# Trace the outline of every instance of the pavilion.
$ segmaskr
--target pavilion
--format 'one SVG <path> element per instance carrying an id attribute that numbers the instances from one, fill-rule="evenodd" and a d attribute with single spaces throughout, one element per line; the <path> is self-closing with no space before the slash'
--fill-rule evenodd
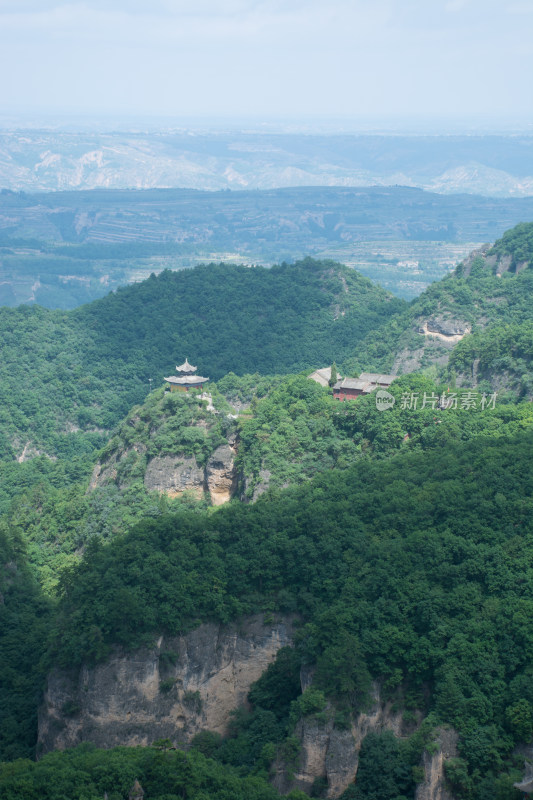
<path id="1" fill-rule="evenodd" d="M 186 357 L 185 362 L 181 365 L 176 367 L 177 375 L 163 378 L 170 387 L 170 391 L 188 391 L 191 389 L 198 389 L 202 390 L 204 386 L 209 380 L 209 378 L 196 375 L 197 367 L 190 365 Z"/>

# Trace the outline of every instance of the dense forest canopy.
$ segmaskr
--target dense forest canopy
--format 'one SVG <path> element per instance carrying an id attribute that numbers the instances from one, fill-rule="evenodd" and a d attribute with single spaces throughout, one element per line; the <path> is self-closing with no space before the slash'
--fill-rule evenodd
<path id="1" fill-rule="evenodd" d="M 473 326 L 473 331 L 497 325 L 531 323 L 532 270 L 495 277 L 480 258 L 463 277 L 459 268 L 454 276 L 438 282 L 409 305 L 388 294 L 354 271 L 332 262 L 307 259 L 292 265 L 283 264 L 269 270 L 216 264 L 176 273 L 167 271 L 68 313 L 35 308 L 0 309 L 1 378 L 0 457 L 5 458 L 41 452 L 68 457 L 82 454 L 102 445 L 102 437 L 150 390 L 150 379 L 156 387 L 179 359 L 193 354 L 203 373 L 215 381 L 227 373 L 286 373 L 336 362 L 345 373 L 367 369 L 391 370 L 399 353 L 416 351 L 423 343 L 417 330 L 421 321 L 435 315 L 449 315 Z M 494 246 L 495 253 L 522 258 L 533 227 L 530 222 L 513 229 Z M 422 358 L 422 368 L 439 359 L 439 351 Z M 521 375 L 514 381 L 520 392 Z"/>
<path id="2" fill-rule="evenodd" d="M 501 401 L 497 396 L 451 388 L 419 375 L 402 376 L 389 387 L 396 404 L 385 415 L 377 408 L 374 394 L 354 402 L 340 403 L 325 389 L 304 375 L 293 376 L 228 375 L 210 387 L 214 411 L 196 394 L 167 393 L 162 388 L 152 392 L 141 406 L 135 406 L 99 453 L 52 461 L 43 456 L 20 463 L 4 463 L 0 510 L 8 523 L 23 532 L 31 562 L 46 593 L 53 595 L 61 569 L 78 561 L 85 545 L 95 535 L 106 542 L 143 517 L 155 517 L 187 507 L 202 515 L 210 496 L 187 493 L 174 499 L 147 488 L 145 477 L 152 458 L 190 459 L 201 469 L 217 448 L 237 436 L 239 441 L 235 464 L 234 501 L 252 502 L 265 490 L 298 484 L 332 468 L 346 469 L 361 461 L 380 460 L 398 452 L 436 449 L 451 441 L 463 442 L 481 436 L 498 438 L 513 436 L 533 423 L 533 408 L 530 402 Z M 231 403 L 244 402 L 244 413 L 236 420 Z M 443 398 L 451 403 L 449 410 L 436 408 Z M 99 476 L 88 491 L 91 474 Z"/>
<path id="3" fill-rule="evenodd" d="M 226 620 L 255 611 L 298 611 L 303 621 L 297 637 L 297 652 L 301 661 L 316 663 L 315 688 L 348 708 L 364 704 L 370 678 L 378 678 L 393 698 L 400 687 L 407 706 L 433 711 L 438 720 L 453 724 L 462 734 L 461 756 L 466 770 L 458 785 L 467 793 L 483 774 L 485 787 L 504 770 L 510 746 L 533 732 L 533 700 L 528 688 L 532 639 L 529 575 L 533 480 L 530 455 L 533 442 L 530 432 L 517 437 L 477 438 L 466 444 L 458 442 L 430 450 L 409 452 L 381 462 L 363 462 L 343 472 L 329 472 L 300 487 L 264 497 L 252 506 L 231 505 L 210 516 L 184 512 L 144 520 L 105 546 L 97 535 L 90 540 L 83 561 L 62 573 L 52 637 L 54 659 L 67 665 L 104 658 L 116 642 L 130 648 L 150 641 L 155 631 L 184 632 L 204 620 Z M 487 741 L 488 753 L 481 756 L 478 742 Z M 427 686 L 432 689 L 428 706 Z"/>

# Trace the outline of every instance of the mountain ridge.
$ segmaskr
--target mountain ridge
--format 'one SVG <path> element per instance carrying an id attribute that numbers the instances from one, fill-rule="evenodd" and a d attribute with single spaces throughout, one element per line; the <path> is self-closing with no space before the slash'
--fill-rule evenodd
<path id="1" fill-rule="evenodd" d="M 433 284 L 411 303 L 407 309 L 383 327 L 378 338 L 371 332 L 360 348 L 361 357 L 351 360 L 350 364 L 354 369 L 359 364 L 365 367 L 367 359 L 372 358 L 377 367 L 399 374 L 433 366 L 444 370 L 454 352 L 466 353 L 474 335 L 481 336 L 496 325 L 532 325 L 531 298 L 533 294 L 533 248 L 532 243 L 533 223 L 522 223 L 509 231 L 493 245 L 485 245 L 459 264 L 451 275 Z M 471 368 L 464 380 L 470 380 L 473 374 Z"/>
<path id="2" fill-rule="evenodd" d="M 461 191 L 507 196 L 533 193 L 531 135 L 477 135 L 417 136 L 356 134 L 315 135 L 190 131 L 178 130 L 155 133 L 103 131 L 98 133 L 34 130 L 16 131 L 5 130 L 0 133 L 0 183 L 8 189 L 47 190 L 74 188 L 178 186 L 213 190 L 227 188 L 235 189 L 309 185 L 411 185 L 440 192 Z"/>

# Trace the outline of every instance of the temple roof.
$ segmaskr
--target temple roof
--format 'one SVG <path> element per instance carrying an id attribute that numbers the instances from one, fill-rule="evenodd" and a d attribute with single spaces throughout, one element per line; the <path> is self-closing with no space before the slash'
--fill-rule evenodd
<path id="1" fill-rule="evenodd" d="M 192 373 L 196 371 L 197 367 L 190 365 L 187 358 L 186 358 L 185 362 L 181 365 L 180 366 L 176 366 L 176 370 L 181 373 Z"/>
<path id="2" fill-rule="evenodd" d="M 192 386 L 197 385 L 208 382 L 209 378 L 200 376 L 192 375 L 185 375 L 180 377 L 176 376 L 172 376 L 166 377 L 163 379 L 170 384 L 181 385 L 187 385 Z"/>
<path id="3" fill-rule="evenodd" d="M 315 370 L 312 374 L 311 373 L 308 377 L 321 385 L 325 387 L 328 385 L 331 378 L 331 367 L 326 367 Z M 337 376 L 340 381 L 342 377 L 337 370 Z"/>
<path id="4" fill-rule="evenodd" d="M 359 377 L 359 379 L 378 384 L 385 384 L 390 385 L 397 376 L 385 374 L 373 373 L 362 372 Z"/>
<path id="5" fill-rule="evenodd" d="M 339 381 L 335 384 L 334 389 L 338 390 L 343 389 L 349 389 L 363 391 L 367 390 L 370 391 L 371 383 L 367 380 L 363 380 L 356 378 L 345 378 L 341 381 Z"/>

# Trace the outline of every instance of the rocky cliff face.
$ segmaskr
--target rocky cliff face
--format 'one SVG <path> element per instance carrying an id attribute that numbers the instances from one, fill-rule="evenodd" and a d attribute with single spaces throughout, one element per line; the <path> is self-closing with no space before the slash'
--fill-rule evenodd
<path id="1" fill-rule="evenodd" d="M 255 502 L 262 494 L 268 490 L 270 484 L 271 472 L 267 469 L 261 468 L 259 471 L 258 479 L 254 480 L 254 477 L 250 475 L 242 475 L 242 490 L 240 496 L 241 501 L 246 503 L 251 502 Z"/>
<path id="2" fill-rule="evenodd" d="M 430 316 L 419 317 L 414 321 L 413 332 L 417 334 L 418 346 L 406 348 L 398 353 L 395 359 L 392 370 L 393 374 L 399 374 L 416 371 L 422 366 L 423 362 L 428 360 L 432 363 L 443 366 L 447 364 L 453 347 L 467 335 L 471 332 L 472 325 L 447 313 L 440 313 Z"/>
<path id="3" fill-rule="evenodd" d="M 482 258 L 484 262 L 484 268 L 490 273 L 500 276 L 504 273 L 511 271 L 517 273 L 521 272 L 529 266 L 529 261 L 514 261 L 512 254 L 497 255 L 491 252 L 491 244 L 486 244 L 481 247 L 471 252 L 469 256 L 462 261 L 462 274 L 466 276 L 470 275 L 473 266 L 476 259 Z"/>
<path id="4" fill-rule="evenodd" d="M 148 463 L 144 477 L 145 487 L 149 490 L 164 493 L 173 498 L 181 495 L 185 492 L 190 492 L 200 499 L 208 492 L 212 505 L 218 506 L 227 502 L 235 495 L 238 483 L 235 465 L 236 446 L 235 437 L 231 437 L 227 443 L 218 447 L 210 456 L 204 468 L 199 467 L 194 456 L 179 455 L 154 457 Z"/>
<path id="5" fill-rule="evenodd" d="M 201 729 L 226 734 L 231 711 L 245 704 L 250 687 L 274 660 L 279 649 L 291 643 L 293 636 L 293 618 L 285 617 L 267 625 L 259 615 L 231 625 L 204 624 L 183 637 L 161 637 L 153 647 L 130 652 L 118 648 L 105 663 L 72 670 L 54 669 L 49 675 L 43 703 L 39 711 L 38 754 L 67 748 L 89 741 L 100 747 L 148 745 L 161 738 L 169 738 L 175 745 L 186 746 Z M 330 706 L 324 716 L 302 718 L 293 733 L 301 743 L 297 763 L 286 764 L 280 756 L 273 765 L 273 784 L 281 793 L 296 788 L 309 792 L 317 778 L 327 779 L 327 798 L 338 798 L 356 779 L 361 745 L 367 733 L 391 730 L 397 737 L 412 733 L 412 723 L 406 726 L 401 713 L 394 711 L 390 703 L 383 702 L 376 684 L 371 708 L 356 715 L 348 729 L 340 729 L 334 726 L 334 709 Z M 456 754 L 457 733 L 450 729 L 439 729 L 436 742 L 439 749 L 422 757 L 425 779 L 418 787 L 415 800 L 454 800 L 445 787 L 444 762 Z M 302 690 L 309 685 L 313 673 L 302 669 Z"/>
<path id="6" fill-rule="evenodd" d="M 427 336 L 433 336 L 449 345 L 453 345 L 459 341 L 471 331 L 471 325 L 464 321 L 441 315 L 437 315 L 423 322 L 419 332 Z"/>
<path id="7" fill-rule="evenodd" d="M 328 785 L 327 797 L 335 798 L 341 794 L 355 781 L 358 767 L 359 753 L 363 740 L 368 733 L 390 730 L 397 736 L 404 734 L 402 712 L 393 712 L 391 704 L 382 702 L 378 685 L 374 686 L 372 707 L 368 711 L 357 714 L 350 728 L 342 731 L 334 727 L 333 713 L 329 713 L 326 720 L 310 717 L 302 719 L 298 722 L 295 733 L 301 744 L 298 761 L 295 767 L 290 767 L 281 761 L 276 762 L 274 784 L 278 790 L 285 793 L 293 789 L 310 790 L 316 778 L 325 777 Z"/>
<path id="8" fill-rule="evenodd" d="M 220 505 L 230 500 L 237 492 L 238 478 L 235 460 L 237 449 L 236 425 L 232 419 L 224 419 L 224 426 L 220 425 L 220 415 L 214 408 L 208 396 L 194 397 L 171 397 L 161 392 L 159 397 L 154 394 L 143 407 L 139 407 L 130 414 L 94 468 L 88 491 L 113 483 L 122 489 L 135 480 L 142 479 L 147 490 L 159 492 L 175 499 L 187 491 L 198 499 L 208 497 L 213 505 Z M 204 453 L 197 458 L 191 451 L 190 441 L 200 443 Z M 225 433 L 212 436 L 218 425 Z"/>
<path id="9" fill-rule="evenodd" d="M 38 751 L 42 754 L 54 749 L 64 749 L 88 740 L 106 749 L 118 745 L 147 745 L 160 738 L 169 738 L 176 744 L 187 744 L 195 733 L 204 729 L 224 733 L 232 710 L 244 704 L 250 687 L 275 658 L 277 651 L 292 641 L 292 620 L 286 617 L 266 626 L 260 616 L 230 625 L 205 624 L 183 637 L 161 637 L 155 646 L 131 652 L 117 650 L 106 663 L 71 671 L 55 669 L 49 676 L 43 703 L 39 713 Z"/>
<path id="10" fill-rule="evenodd" d="M 207 463 L 205 470 L 205 484 L 209 493 L 212 505 L 217 506 L 226 503 L 233 497 L 237 489 L 237 473 L 235 468 L 236 440 L 234 438 L 228 440 L 228 444 L 219 446 L 212 454 Z"/>
<path id="11" fill-rule="evenodd" d="M 435 742 L 438 747 L 438 751 L 431 753 L 425 752 L 423 756 L 423 764 L 425 779 L 417 788 L 415 800 L 454 800 L 453 796 L 446 787 L 444 777 L 444 765 L 447 759 L 457 757 L 457 746 L 458 736 L 457 732 L 449 728 L 440 728 Z"/>
<path id="12" fill-rule="evenodd" d="M 273 783 L 280 792 L 286 793 L 293 789 L 299 789 L 309 793 L 316 778 L 325 778 L 327 782 L 327 798 L 337 798 L 351 785 L 356 783 L 360 751 L 364 738 L 370 733 L 378 733 L 388 730 L 398 737 L 410 735 L 413 731 L 413 723 L 405 724 L 402 713 L 393 711 L 392 704 L 381 701 L 379 687 L 375 684 L 373 692 L 373 703 L 370 709 L 356 715 L 350 728 L 341 730 L 334 726 L 334 708 L 329 708 L 324 718 L 309 717 L 299 720 L 294 733 L 300 743 L 300 750 L 296 764 L 286 764 L 279 757 L 275 763 Z M 422 761 L 424 780 L 418 785 L 415 800 L 455 800 L 445 786 L 444 765 L 446 760 L 456 756 L 458 735 L 453 729 L 443 728 L 437 730 L 435 743 L 438 749 L 431 753 L 425 751 Z M 422 720 L 422 715 L 418 714 L 417 726 Z M 308 681 L 303 675 L 302 688 Z"/>
<path id="13" fill-rule="evenodd" d="M 204 470 L 199 467 L 194 456 L 177 455 L 173 456 L 156 456 L 148 463 L 144 477 L 144 485 L 148 490 L 163 493 L 172 498 L 180 496 L 185 492 L 192 492 L 198 499 L 203 496 L 205 482 L 204 475 Z"/>

